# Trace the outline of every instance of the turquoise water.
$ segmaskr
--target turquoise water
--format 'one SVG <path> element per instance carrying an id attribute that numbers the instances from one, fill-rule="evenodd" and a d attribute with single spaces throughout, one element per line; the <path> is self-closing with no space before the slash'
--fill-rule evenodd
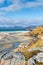
<path id="1" fill-rule="evenodd" d="M 1 32 L 5 32 L 12 33 L 15 32 L 13 33 L 22 32 L 30 32 L 28 31 L 0 31 Z"/>

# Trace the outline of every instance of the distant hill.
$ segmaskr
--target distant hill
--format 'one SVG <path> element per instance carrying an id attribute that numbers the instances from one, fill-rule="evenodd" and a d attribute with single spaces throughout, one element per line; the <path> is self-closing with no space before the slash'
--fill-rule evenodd
<path id="1" fill-rule="evenodd" d="M 23 31 L 21 30 L 26 31 L 30 31 L 34 29 L 35 28 L 37 27 L 35 26 L 30 26 L 26 27 L 18 26 L 7 26 L 9 27 L 5 26 L 0 26 L 0 31 Z"/>
<path id="2" fill-rule="evenodd" d="M 11 26 L 7 27 L 0 27 L 0 31 L 15 31 L 20 30 L 24 30 L 24 28 L 19 26 Z"/>
<path id="3" fill-rule="evenodd" d="M 37 27 L 38 26 L 32 25 L 29 26 L 24 29 L 32 31 L 33 29 Z"/>

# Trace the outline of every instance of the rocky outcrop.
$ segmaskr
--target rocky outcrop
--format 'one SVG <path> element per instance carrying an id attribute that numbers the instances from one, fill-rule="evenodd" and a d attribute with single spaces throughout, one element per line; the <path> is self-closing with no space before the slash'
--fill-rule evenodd
<path id="1" fill-rule="evenodd" d="M 16 53 L 11 52 L 5 55 L 4 56 L 1 60 L 1 65 L 25 65 L 26 61 L 25 62 L 25 58 L 23 54 L 18 52 Z"/>

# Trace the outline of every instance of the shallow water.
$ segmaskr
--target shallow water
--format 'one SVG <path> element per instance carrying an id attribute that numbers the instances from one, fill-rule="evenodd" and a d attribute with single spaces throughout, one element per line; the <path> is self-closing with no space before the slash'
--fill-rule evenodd
<path id="1" fill-rule="evenodd" d="M 12 44 L 12 48 L 4 49 L 5 50 L 0 50 L 1 53 L 2 51 L 2 53 L 6 51 L 10 51 L 17 48 L 19 46 L 20 42 L 15 42 L 17 43 L 10 43 Z"/>

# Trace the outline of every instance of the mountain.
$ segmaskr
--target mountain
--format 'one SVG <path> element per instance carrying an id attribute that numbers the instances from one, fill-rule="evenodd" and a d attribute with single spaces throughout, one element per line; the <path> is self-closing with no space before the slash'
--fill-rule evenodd
<path id="1" fill-rule="evenodd" d="M 24 30 L 24 28 L 19 26 L 10 26 L 6 27 L 8 26 L 2 26 L 4 27 L 0 27 L 0 31 L 15 31 L 20 30 Z"/>
<path id="2" fill-rule="evenodd" d="M 37 27 L 33 25 L 27 27 L 17 26 L 13 26 L 15 25 L 11 26 L 0 26 L 0 31 L 22 31 L 20 30 L 25 31 L 30 31 L 34 29 L 35 28 Z"/>
<path id="3" fill-rule="evenodd" d="M 31 25 L 27 27 L 24 29 L 31 31 L 38 26 L 34 25 Z"/>

